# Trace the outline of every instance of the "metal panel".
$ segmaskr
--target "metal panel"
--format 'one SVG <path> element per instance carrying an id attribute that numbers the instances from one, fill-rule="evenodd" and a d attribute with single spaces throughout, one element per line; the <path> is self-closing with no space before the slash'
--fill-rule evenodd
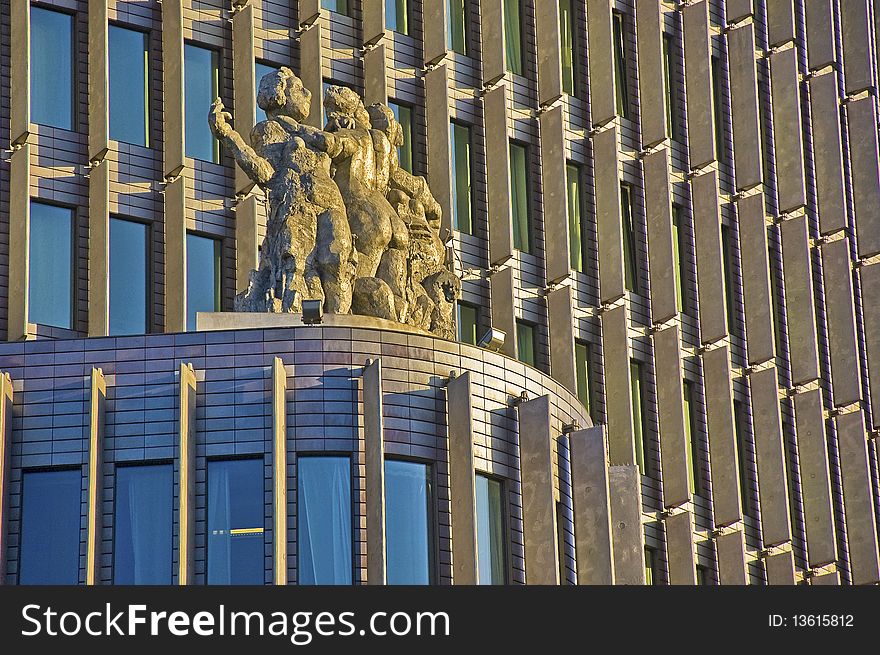
<path id="1" fill-rule="evenodd" d="M 808 59 L 808 65 L 811 70 L 817 70 L 835 62 L 835 49 L 833 27 L 833 15 L 832 0 L 804 0 L 806 19 L 806 24 Z"/>
<path id="2" fill-rule="evenodd" d="M 772 108 L 776 165 L 777 200 L 779 211 L 783 213 L 802 206 L 806 203 L 804 175 L 804 153 L 802 140 L 799 77 L 797 65 L 797 51 L 794 47 L 770 55 L 770 63 L 772 94 Z"/>
<path id="3" fill-rule="evenodd" d="M 850 261 L 848 237 L 843 239 L 821 245 L 823 275 L 825 286 L 825 300 L 831 368 L 832 391 L 835 405 L 840 406 L 858 401 L 861 397 L 860 370 L 853 301 L 852 267 Z"/>
<path id="4" fill-rule="evenodd" d="M 272 368 L 272 420 L 273 442 L 273 505 L 274 523 L 273 527 L 274 549 L 274 585 L 286 585 L 288 577 L 287 542 L 288 533 L 287 510 L 288 489 L 287 480 L 287 449 L 286 404 L 287 376 L 285 367 L 280 357 L 274 357 Z"/>
<path id="5" fill-rule="evenodd" d="M 668 508 L 686 503 L 691 499 L 688 468 L 688 451 L 690 447 L 686 437 L 682 382 L 683 378 L 679 334 L 677 325 L 654 333 L 654 370 L 663 373 L 656 378 L 657 403 L 659 418 L 659 428 L 664 506 Z"/>
<path id="6" fill-rule="evenodd" d="M 613 302 L 625 294 L 625 283 L 620 188 L 618 169 L 617 126 L 593 135 L 594 175 L 598 249 L 600 301 L 604 303 Z"/>
<path id="7" fill-rule="evenodd" d="M 30 161 L 31 144 L 24 144 L 12 153 L 9 165 L 9 231 L 7 313 L 7 340 L 14 341 L 26 339 L 28 332 L 29 247 L 30 202 L 29 193 Z"/>
<path id="8" fill-rule="evenodd" d="M 29 0 L 12 0 L 8 6 L 10 24 L 16 27 L 9 32 L 9 99 L 10 141 L 11 145 L 24 144 L 30 133 L 30 5 Z"/>
<path id="9" fill-rule="evenodd" d="M 183 0 L 165 0 L 162 4 L 161 14 L 162 24 L 163 118 L 163 172 L 166 179 L 177 177 L 185 166 L 184 64 L 183 59 L 184 42 L 183 27 Z"/>
<path id="10" fill-rule="evenodd" d="M 710 45 L 708 1 L 703 0 L 683 7 L 681 11 L 683 23 L 684 41 L 688 144 L 691 169 L 697 169 L 715 160 L 714 119 L 710 58 Z"/>
<path id="11" fill-rule="evenodd" d="M 873 264 L 859 268 L 860 285 L 862 300 L 862 309 L 864 316 L 864 329 L 870 390 L 872 427 L 880 427 L 880 264 Z"/>
<path id="12" fill-rule="evenodd" d="M 661 4 L 655 0 L 636 0 L 636 17 L 638 60 L 640 110 L 643 147 L 649 147 L 661 142 L 667 137 L 667 112 L 665 87 L 658 82 L 664 79 L 664 61 L 661 19 Z"/>
<path id="13" fill-rule="evenodd" d="M 165 277 L 165 332 L 182 332 L 187 330 L 186 309 L 186 218 L 185 178 L 179 177 L 165 185 L 164 195 Z"/>
<path id="14" fill-rule="evenodd" d="M 669 166 L 669 152 L 665 147 L 646 156 L 643 161 L 650 283 L 651 307 L 652 319 L 654 323 L 662 323 L 674 317 L 678 310 L 676 290 L 676 277 L 677 273 L 675 264 L 671 209 Z"/>
<path id="15" fill-rule="evenodd" d="M 246 290 L 248 286 L 250 272 L 258 268 L 258 261 L 259 246 L 257 213 L 259 201 L 257 195 L 251 195 L 238 202 L 235 206 L 236 272 L 236 292 Z"/>
<path id="16" fill-rule="evenodd" d="M 872 485 L 865 429 L 862 410 L 836 417 L 837 434 L 839 450 L 849 557 L 853 584 L 871 584 L 880 581 L 880 562 L 878 558 L 878 543 L 872 492 Z"/>
<path id="17" fill-rule="evenodd" d="M 104 161 L 89 170 L 89 208 L 88 212 L 89 234 L 89 248 L 88 267 L 89 275 L 88 298 L 88 336 L 98 336 L 107 335 L 109 331 L 109 189 L 110 183 L 109 162 Z"/>
<path id="18" fill-rule="evenodd" d="M 858 252 L 859 257 L 869 257 L 880 253 L 880 171 L 878 161 L 877 117 L 874 105 L 874 98 L 869 96 L 847 103 L 847 110 L 851 164 L 853 180 L 853 195 Z"/>
<path id="19" fill-rule="evenodd" d="M 821 391 L 817 389 L 794 395 L 794 402 L 800 481 L 805 523 L 808 559 L 810 566 L 819 566 L 836 560 L 836 541 L 834 520 L 832 511 L 829 467 Z"/>
<path id="20" fill-rule="evenodd" d="M 636 462 L 632 417 L 632 396 L 630 376 L 630 361 L 628 349 L 626 307 L 621 305 L 601 314 L 603 352 L 604 360 L 606 411 L 610 460 L 610 464 L 632 464 Z"/>
<path id="21" fill-rule="evenodd" d="M 235 111 L 235 129 L 248 141 L 256 120 L 255 75 L 254 30 L 254 10 L 252 4 L 244 4 L 233 14 L 232 24 L 233 99 Z M 248 192 L 255 185 L 239 166 L 235 166 L 235 192 L 240 195 Z"/>
<path id="22" fill-rule="evenodd" d="M 367 555 L 367 583 L 373 585 L 384 585 L 386 581 L 384 458 L 384 439 L 382 377 L 381 361 L 377 359 L 364 365 L 363 374 L 363 409 L 366 513 Z"/>
<path id="23" fill-rule="evenodd" d="M 319 16 L 321 11 L 321 0 L 298 0 L 298 12 L 297 12 L 300 28 L 305 27 L 312 24 Z"/>
<path id="24" fill-rule="evenodd" d="M 733 22 L 753 14 L 752 4 L 752 0 L 727 0 L 726 5 L 726 17 L 728 22 Z"/>
<path id="25" fill-rule="evenodd" d="M 196 484 L 196 382 L 195 373 L 191 364 L 181 363 L 179 368 L 178 429 L 179 459 L 179 473 L 178 486 L 179 500 L 178 585 L 189 585 L 194 583 L 195 569 L 195 540 L 196 506 L 195 490 Z"/>
<path id="26" fill-rule="evenodd" d="M 785 551 L 770 556 L 765 559 L 765 563 L 768 585 L 796 585 L 793 555 L 791 551 Z"/>
<path id="27" fill-rule="evenodd" d="M 322 128 L 323 79 L 322 74 L 322 50 L 321 46 L 322 28 L 320 22 L 315 22 L 312 26 L 301 33 L 299 38 L 300 48 L 300 69 L 298 73 L 305 88 L 311 91 L 311 97 L 309 115 L 304 122 L 312 127 Z"/>
<path id="28" fill-rule="evenodd" d="M 665 524 L 669 578 L 670 585 L 696 585 L 695 553 L 694 549 L 691 512 L 685 511 L 665 517 Z"/>
<path id="29" fill-rule="evenodd" d="M 614 575 L 615 583 L 623 585 L 644 585 L 646 581 L 644 550 L 645 545 L 644 534 L 641 523 L 641 476 L 636 466 L 611 466 L 609 470 L 609 487 L 611 510 Z"/>
<path id="30" fill-rule="evenodd" d="M 13 396 L 13 384 L 10 375 L 3 371 L 0 375 L 0 585 L 5 584 L 7 556 L 8 525 L 10 512 L 9 507 L 11 462 L 12 452 Z"/>
<path id="31" fill-rule="evenodd" d="M 758 364 L 773 358 L 775 354 L 775 339 L 773 321 L 772 301 L 770 287 L 767 235 L 764 212 L 764 195 L 760 193 L 738 200 L 737 207 L 741 242 L 749 245 L 740 249 L 743 286 L 743 298 L 745 315 L 746 339 L 749 364 Z"/>
<path id="32" fill-rule="evenodd" d="M 815 379 L 819 376 L 817 341 L 812 280 L 812 270 L 806 218 L 801 215 L 781 223 L 780 228 L 782 243 L 783 275 L 785 291 L 785 300 L 788 317 L 789 352 L 793 384 L 802 384 Z"/>
<path id="33" fill-rule="evenodd" d="M 587 26 L 588 64 L 591 118 L 593 126 L 599 126 L 615 118 L 617 114 L 613 46 L 612 13 L 612 4 L 606 0 L 587 0 Z"/>
<path id="34" fill-rule="evenodd" d="M 840 585 L 840 577 L 837 571 L 830 573 L 816 576 L 811 579 L 811 585 Z"/>
<path id="35" fill-rule="evenodd" d="M 500 84 L 485 93 L 483 101 L 485 126 L 486 161 L 489 232 L 489 259 L 491 265 L 497 265 L 505 262 L 513 256 L 513 230 L 510 212 L 509 163 L 509 147 L 506 112 L 507 88 L 506 84 Z"/>
<path id="36" fill-rule="evenodd" d="M 763 179 L 762 153 L 760 127 L 758 112 L 757 81 L 755 61 L 754 25 L 750 23 L 729 31 L 727 36 L 730 80 L 731 108 L 734 148 L 734 160 L 736 184 L 739 190 L 747 189 L 762 183 Z"/>
<path id="37" fill-rule="evenodd" d="M 377 42 L 382 39 L 385 35 L 386 18 L 385 14 L 386 8 L 386 0 L 361 0 L 362 32 L 363 44 L 366 46 Z"/>
<path id="38" fill-rule="evenodd" d="M 465 371 L 457 377 L 450 379 L 447 388 L 447 407 L 449 462 L 449 485 L 452 539 L 453 584 L 478 584 L 476 528 L 475 519 L 476 514 L 473 446 L 474 440 L 473 407 L 470 371 Z"/>
<path id="39" fill-rule="evenodd" d="M 549 325 L 550 355 L 551 374 L 553 378 L 573 393 L 577 395 L 577 384 L 574 345 L 574 326 L 572 289 L 568 284 L 556 288 L 547 295 L 547 302 Z"/>
<path id="40" fill-rule="evenodd" d="M 767 547 L 789 541 L 791 537 L 791 532 L 788 494 L 776 368 L 768 368 L 763 370 L 752 372 L 749 376 L 757 466 L 763 545 Z"/>
<path id="41" fill-rule="evenodd" d="M 450 151 L 450 121 L 448 91 L 449 90 L 447 64 L 442 64 L 426 72 L 424 76 L 425 92 L 425 110 L 427 129 L 427 180 L 433 195 L 441 207 L 441 232 L 444 228 L 452 231 L 452 193 Z"/>
<path id="42" fill-rule="evenodd" d="M 552 103 L 563 95 L 562 82 L 561 49 L 559 9 L 558 3 L 545 3 L 540 10 L 535 12 L 536 45 L 538 68 L 538 103 L 542 106 Z"/>
<path id="43" fill-rule="evenodd" d="M 703 344 L 710 343 L 727 336 L 727 327 L 724 273 L 721 242 L 721 220 L 718 196 L 717 171 L 710 171 L 691 179 L 691 196 L 693 200 L 693 213 L 700 316 L 701 339 Z"/>
<path id="44" fill-rule="evenodd" d="M 388 104 L 388 94 L 386 66 L 386 45 L 382 43 L 368 49 L 363 56 L 364 84 L 364 104 L 368 106 L 375 103 Z"/>
<path id="45" fill-rule="evenodd" d="M 514 270 L 510 267 L 506 267 L 490 276 L 489 285 L 491 305 L 491 319 L 492 327 L 505 331 L 506 337 L 500 352 L 515 359 L 517 354 L 516 343 L 516 329 L 514 309 Z"/>
<path id="46" fill-rule="evenodd" d="M 90 379 L 89 424 L 88 504 L 87 528 L 86 585 L 95 585 L 100 580 L 102 535 L 103 527 L 103 492 L 104 488 L 103 469 L 103 456 L 106 391 L 106 383 L 102 370 L 98 368 L 92 368 Z"/>
<path id="47" fill-rule="evenodd" d="M 730 364 L 727 346 L 725 346 L 704 352 L 702 357 L 705 392 L 714 513 L 716 526 L 724 526 L 742 519 L 738 473 L 738 465 L 734 424 Z"/>
<path id="48" fill-rule="evenodd" d="M 563 106 L 558 105 L 541 113 L 539 118 L 541 145 L 540 150 L 543 193 L 546 275 L 548 283 L 552 284 L 567 277 L 570 273 L 569 231 L 566 171 L 565 132 Z"/>
<path id="49" fill-rule="evenodd" d="M 483 79 L 483 86 L 491 84 L 504 76 L 506 72 L 505 45 L 503 25 L 503 0 L 480 0 L 480 13 L 481 19 L 480 23 Z"/>
<path id="50" fill-rule="evenodd" d="M 550 404 L 549 395 L 544 395 L 518 405 L 519 427 L 519 440 L 525 568 L 526 584 L 557 584 L 559 575 L 553 465 L 552 458 Z"/>
<path id="51" fill-rule="evenodd" d="M 108 0 L 89 0 L 88 5 L 88 155 L 90 162 L 101 161 L 107 153 L 109 146 L 108 47 Z"/>
<path id="52" fill-rule="evenodd" d="M 772 0 L 766 4 L 767 19 L 768 39 L 770 46 L 776 46 L 791 40 L 795 39 L 794 13 L 792 0 Z"/>
<path id="53" fill-rule="evenodd" d="M 747 585 L 747 576 L 745 560 L 745 545 L 742 531 L 736 531 L 717 536 L 715 540 L 716 544 L 716 552 L 719 574 L 719 584 L 724 585 Z"/>
<path id="54" fill-rule="evenodd" d="M 609 474 L 607 445 L 603 426 L 573 432 L 569 435 L 574 523 L 578 585 L 614 584 L 614 567 L 611 520 L 611 503 L 609 489 Z"/>
<path id="55" fill-rule="evenodd" d="M 867 0 L 847 0 L 845 8 L 840 11 L 841 29 L 842 35 L 845 87 L 847 94 L 854 94 L 869 88 L 873 85 L 873 71 L 871 63 L 871 42 L 868 4 Z"/>
<path id="56" fill-rule="evenodd" d="M 431 66 L 445 57 L 447 53 L 448 41 L 448 25 L 447 2 L 423 2 L 422 7 L 422 16 L 423 26 L 430 26 L 430 29 L 423 29 L 423 40 L 424 62 L 426 67 Z"/>
<path id="57" fill-rule="evenodd" d="M 815 164 L 815 177 L 820 230 L 824 235 L 846 228 L 846 207 L 844 193 L 843 168 L 839 103 L 837 93 L 837 75 L 833 71 L 811 78 L 808 83 L 810 96 L 813 142 L 812 152 Z"/>

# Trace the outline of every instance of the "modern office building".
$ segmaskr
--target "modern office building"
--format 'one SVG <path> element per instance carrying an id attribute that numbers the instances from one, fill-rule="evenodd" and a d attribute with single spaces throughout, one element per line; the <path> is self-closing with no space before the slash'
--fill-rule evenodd
<path id="1" fill-rule="evenodd" d="M 9 342 L 0 344 L 0 576 L 8 583 L 441 583 L 878 584 L 880 376 L 880 159 L 877 152 L 880 14 L 869 0 L 194 0 L 10 0 L 0 10 L 0 327 Z M 322 126 L 321 91 L 331 84 L 349 86 L 370 102 L 388 102 L 404 129 L 400 165 L 426 177 L 443 210 L 443 226 L 464 291 L 457 313 L 460 344 L 363 316 L 326 316 L 324 325 L 303 325 L 298 316 L 203 315 L 196 330 L 196 312 L 227 312 L 256 264 L 267 217 L 262 195 L 217 145 L 206 124 L 208 105 L 219 95 L 243 135 L 260 119 L 254 89 L 262 73 L 283 65 L 293 69 L 313 93 L 309 123 Z M 475 344 L 490 327 L 506 334 L 498 353 Z"/>

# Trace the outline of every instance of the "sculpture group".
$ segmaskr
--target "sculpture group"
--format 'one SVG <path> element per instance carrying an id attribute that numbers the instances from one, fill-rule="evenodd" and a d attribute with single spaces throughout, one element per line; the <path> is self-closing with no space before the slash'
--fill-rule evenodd
<path id="1" fill-rule="evenodd" d="M 309 114 L 311 94 L 289 68 L 284 67 L 261 78 L 256 101 L 268 118 L 255 126 L 247 141 L 230 126 L 231 116 L 218 98 L 212 105 L 207 119 L 214 134 L 246 174 L 268 194 L 268 221 L 258 269 L 251 272 L 248 288 L 236 295 L 235 310 L 247 312 L 300 312 L 303 300 L 321 300 L 326 313 L 367 315 L 408 324 L 446 338 L 454 337 L 454 303 L 460 296 L 460 281 L 447 267 L 445 247 L 439 235 L 441 209 L 423 178 L 412 175 L 399 166 L 397 148 L 403 141 L 402 130 L 389 107 L 379 103 L 366 107 L 358 95 L 346 87 L 330 86 L 324 94 L 325 130 L 303 124 Z"/>

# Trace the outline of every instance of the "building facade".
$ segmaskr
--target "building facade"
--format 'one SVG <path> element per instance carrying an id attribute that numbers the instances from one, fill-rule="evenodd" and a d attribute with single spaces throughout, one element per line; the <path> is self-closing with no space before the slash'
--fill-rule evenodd
<path id="1" fill-rule="evenodd" d="M 281 477 L 295 498 L 297 453 L 351 454 L 350 488 L 368 496 L 366 433 L 370 418 L 410 436 L 388 439 L 385 452 L 431 463 L 439 503 L 432 504 L 430 582 L 456 581 L 452 487 L 452 412 L 444 412 L 450 372 L 486 375 L 484 357 L 516 378 L 487 406 L 490 383 L 472 380 L 471 405 L 498 417 L 499 458 L 473 465 L 503 487 L 503 582 L 529 582 L 529 543 L 554 551 L 559 581 L 590 581 L 592 563 L 578 553 L 578 470 L 568 442 L 593 422 L 607 437 L 605 517 L 625 511 L 640 527 L 635 541 L 607 530 L 617 582 L 866 584 L 879 582 L 877 433 L 880 374 L 880 181 L 877 134 L 878 15 L 868 0 L 704 0 L 676 3 L 642 0 L 271 0 L 214 1 L 10 0 L 0 14 L 0 326 L 11 343 L 0 346 L 0 369 L 8 373 L 9 468 L 3 486 L 7 580 L 18 582 L 30 475 L 54 466 L 81 468 L 77 582 L 113 581 L 119 471 L 140 460 L 171 466 L 175 582 L 210 580 L 209 540 L 234 528 L 240 542 L 264 537 L 264 581 L 298 581 L 297 539 L 274 540 L 275 520 L 299 521 L 263 499 L 265 526 L 211 527 L 211 461 L 262 453 L 267 497 Z M 259 119 L 253 91 L 262 71 L 290 66 L 313 93 L 310 123 L 322 125 L 321 91 L 328 83 L 350 86 L 369 102 L 388 101 L 405 130 L 400 163 L 426 178 L 441 205 L 452 255 L 463 282 L 458 345 L 433 341 L 418 355 L 345 347 L 346 408 L 303 409 L 313 426 L 287 405 L 290 473 L 275 476 L 271 394 L 279 355 L 287 386 L 320 387 L 322 373 L 299 371 L 339 339 L 384 344 L 384 327 L 370 337 L 302 336 L 302 351 L 285 350 L 311 327 L 267 337 L 269 330 L 195 331 L 195 313 L 227 311 L 256 263 L 266 221 L 263 199 L 211 138 L 205 118 L 211 99 L 220 96 L 243 134 Z M 546 395 L 559 409 L 548 422 L 554 510 L 530 543 L 524 509 L 523 409 Z M 392 387 L 381 386 L 385 407 L 354 399 L 353 383 L 376 357 L 396 371 L 455 346 L 461 359 L 401 392 L 409 411 L 434 402 L 436 430 L 418 430 L 419 417 L 390 415 Z M 368 542 L 372 515 L 387 505 L 362 499 L 352 505 L 352 581 L 370 581 Z M 194 466 L 183 467 L 183 381 L 189 363 L 195 383 Z M 471 347 L 490 325 L 506 333 L 500 356 Z M 89 414 L 106 386 L 105 427 Z M 626 497 L 614 493 L 635 470 L 640 482 Z M 188 470 L 196 477 L 191 499 L 179 487 Z M 183 510 L 194 512 L 192 535 L 180 528 Z M 280 568 L 277 542 L 295 560 Z M 90 446 L 92 433 L 106 435 L 107 448 Z M 237 476 L 216 464 L 215 481 Z M 206 390 L 215 378 L 228 399 Z M 89 483 L 99 462 L 103 484 Z M 485 498 L 500 492 L 485 481 Z"/>

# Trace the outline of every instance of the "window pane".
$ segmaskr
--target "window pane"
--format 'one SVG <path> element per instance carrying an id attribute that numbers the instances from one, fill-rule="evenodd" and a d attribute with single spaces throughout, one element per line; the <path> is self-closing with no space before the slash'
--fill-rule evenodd
<path id="1" fill-rule="evenodd" d="M 72 239 L 73 223 L 73 213 L 71 209 L 30 201 L 29 273 L 28 322 L 65 328 L 72 328 L 73 285 L 72 281 L 73 257 Z"/>
<path id="2" fill-rule="evenodd" d="M 579 399 L 586 409 L 588 414 L 592 417 L 592 391 L 591 358 L 591 348 L 588 343 L 580 341 L 575 341 L 575 351 L 577 386 L 577 390 Z"/>
<path id="3" fill-rule="evenodd" d="M 111 139 L 143 146 L 148 146 L 148 39 L 146 33 L 112 25 L 108 27 L 109 105 L 109 134 Z"/>
<path id="4" fill-rule="evenodd" d="M 110 228 L 109 283 L 110 287 L 109 310 L 109 326 L 110 334 L 141 334 L 147 332 L 148 256 L 148 226 L 141 223 L 115 218 L 110 218 Z"/>
<path id="5" fill-rule="evenodd" d="M 81 470 L 27 472 L 22 474 L 21 540 L 19 558 L 19 584 L 77 584 L 79 580 L 82 480 Z"/>
<path id="6" fill-rule="evenodd" d="M 350 15 L 349 4 L 350 0 L 321 0 L 321 4 L 322 8 L 347 16 Z"/>
<path id="7" fill-rule="evenodd" d="M 385 460 L 386 541 L 387 577 L 388 584 L 429 584 L 432 578 L 431 571 L 431 509 L 432 503 L 429 465 L 419 463 L 393 460 Z"/>
<path id="8" fill-rule="evenodd" d="M 645 408 L 642 385 L 642 364 L 632 359 L 630 365 L 631 388 L 632 418 L 633 430 L 635 446 L 636 462 L 642 475 L 647 474 L 647 459 L 645 455 Z"/>
<path id="9" fill-rule="evenodd" d="M 458 306 L 457 324 L 458 330 L 458 340 L 463 343 L 475 345 L 480 335 L 478 335 L 478 317 L 477 308 L 471 305 L 459 301 Z"/>
<path id="10" fill-rule="evenodd" d="M 667 134 L 674 140 L 679 140 L 681 137 L 679 121 L 679 106 L 677 56 L 676 45 L 672 35 L 663 33 L 664 81 L 666 95 L 667 125 Z"/>
<path id="11" fill-rule="evenodd" d="M 622 184 L 620 188 L 621 197 L 622 229 L 623 233 L 625 286 L 630 292 L 639 293 L 639 286 L 633 217 L 631 197 L 631 192 L 628 185 Z"/>
<path id="12" fill-rule="evenodd" d="M 509 147 L 510 157 L 510 189 L 511 203 L 510 207 L 514 236 L 514 247 L 519 250 L 530 253 L 531 241 L 530 227 L 529 223 L 527 157 L 527 152 L 524 146 L 511 143 Z"/>
<path id="13" fill-rule="evenodd" d="M 352 535 L 351 462 L 348 457 L 334 456 L 300 456 L 297 461 L 297 547 L 298 584 L 326 584 L 347 585 L 352 583 Z"/>
<path id="14" fill-rule="evenodd" d="M 116 468 L 114 559 L 114 584 L 172 584 L 173 474 L 173 466 L 169 464 L 157 465 L 125 466 Z"/>
<path id="15" fill-rule="evenodd" d="M 697 428 L 694 401 L 693 383 L 685 381 L 683 386 L 684 400 L 685 426 L 687 445 L 687 463 L 690 485 L 691 494 L 699 494 L 702 490 L 701 484 L 699 446 L 697 439 Z"/>
<path id="16" fill-rule="evenodd" d="M 644 550 L 645 561 L 646 581 L 646 585 L 654 585 L 655 581 L 654 570 L 655 566 L 654 561 L 654 550 L 646 546 Z"/>
<path id="17" fill-rule="evenodd" d="M 473 235 L 471 172 L 471 129 L 467 126 L 452 122 L 450 126 L 451 134 L 451 153 L 453 188 L 453 211 L 454 229 Z"/>
<path id="18" fill-rule="evenodd" d="M 569 227 L 570 265 L 573 270 L 583 271 L 582 235 L 581 230 L 581 205 L 582 201 L 579 168 L 573 165 L 567 165 L 566 170 L 568 222 Z"/>
<path id="19" fill-rule="evenodd" d="M 683 219 L 681 206 L 673 203 L 672 208 L 673 248 L 675 274 L 676 296 L 678 311 L 682 313 L 689 313 L 689 302 L 688 298 L 689 288 L 689 277 L 684 256 L 687 251 L 682 225 Z"/>
<path id="20" fill-rule="evenodd" d="M 211 104 L 219 95 L 219 57 L 215 51 L 185 43 L 184 50 L 185 93 L 185 148 L 187 157 L 206 161 L 219 162 L 219 145 L 210 130 L 207 120 L 207 113 Z"/>
<path id="21" fill-rule="evenodd" d="M 713 56 L 711 59 L 711 69 L 712 87 L 714 111 L 714 132 L 716 149 L 719 160 L 724 159 L 726 152 L 726 142 L 724 138 L 723 107 L 721 91 L 721 78 L 722 74 L 721 61 L 718 57 Z"/>
<path id="22" fill-rule="evenodd" d="M 735 282 L 731 246 L 731 238 L 730 229 L 725 225 L 721 225 L 723 268 L 725 287 L 725 295 L 727 315 L 727 322 L 728 332 L 732 335 L 739 335 L 739 327 L 737 311 Z"/>
<path id="23" fill-rule="evenodd" d="M 742 509 L 745 516 L 754 516 L 751 500 L 752 496 L 751 483 L 748 465 L 749 461 L 746 449 L 747 447 L 742 403 L 739 401 L 734 401 L 734 423 L 737 446 L 738 469 Z"/>
<path id="24" fill-rule="evenodd" d="M 408 8 L 409 0 L 385 0 L 385 12 L 386 28 L 404 34 L 409 34 L 409 23 Z"/>
<path id="25" fill-rule="evenodd" d="M 475 480 L 478 562 L 478 584 L 506 584 L 505 566 L 505 539 L 503 523 L 502 482 L 477 474 Z"/>
<path id="26" fill-rule="evenodd" d="M 613 30 L 614 44 L 615 86 L 617 109 L 618 115 L 624 118 L 629 118 L 628 85 L 627 75 L 628 77 L 624 24 L 624 18 L 621 13 L 613 11 Z"/>
<path id="27" fill-rule="evenodd" d="M 74 102 L 73 75 L 73 19 L 72 15 L 31 6 L 30 12 L 30 87 L 30 122 L 69 130 L 73 130 Z"/>
<path id="28" fill-rule="evenodd" d="M 192 234 L 187 234 L 186 252 L 187 276 L 187 287 L 186 291 L 187 305 L 187 330 L 194 330 L 196 326 L 196 312 L 212 312 L 220 310 L 220 285 L 221 241 Z"/>
<path id="29" fill-rule="evenodd" d="M 220 460 L 208 462 L 207 532 L 208 536 L 207 573 L 207 584 L 263 584 L 265 576 L 264 536 L 263 459 L 244 459 L 240 460 Z"/>
<path id="30" fill-rule="evenodd" d="M 255 99 L 258 95 L 260 82 L 263 77 L 267 74 L 278 70 L 278 67 L 259 62 L 255 62 Z M 266 120 L 266 116 L 265 111 L 255 104 L 256 110 L 256 123 Z"/>
<path id="31" fill-rule="evenodd" d="M 520 321 L 516 321 L 517 337 L 517 356 L 519 360 L 532 366 L 536 366 L 536 326 Z"/>
<path id="32" fill-rule="evenodd" d="M 399 104 L 390 101 L 388 105 L 394 114 L 395 118 L 401 127 L 403 136 L 403 144 L 398 147 L 398 156 L 400 167 L 411 173 L 412 171 L 412 108 L 408 106 Z"/>
<path id="33" fill-rule="evenodd" d="M 576 50 L 575 24 L 572 4 L 572 0 L 559 0 L 560 37 L 561 41 L 561 59 L 563 92 L 572 95 L 576 95 L 576 58 L 574 54 Z"/>
<path id="34" fill-rule="evenodd" d="M 449 22 L 448 43 L 448 48 L 458 53 L 468 55 L 467 40 L 467 0 L 448 0 L 448 18 Z"/>
<path id="35" fill-rule="evenodd" d="M 504 24 L 503 24 L 507 65 L 507 70 L 515 74 L 522 75 L 523 69 L 520 5 L 520 0 L 504 0 L 503 11 Z"/>

